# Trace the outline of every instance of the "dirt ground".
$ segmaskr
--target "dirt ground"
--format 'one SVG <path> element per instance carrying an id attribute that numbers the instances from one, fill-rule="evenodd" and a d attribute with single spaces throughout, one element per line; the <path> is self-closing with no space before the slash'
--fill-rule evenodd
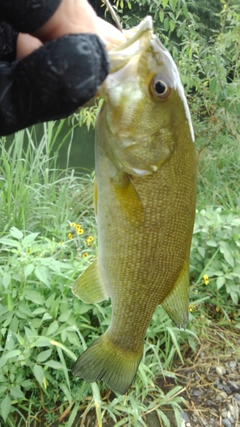
<path id="1" fill-rule="evenodd" d="M 208 328 L 206 337 L 201 339 L 201 344 L 195 355 L 189 348 L 184 356 L 184 365 L 180 365 L 176 364 L 174 370 L 177 380 L 177 384 L 182 385 L 183 389 L 180 395 L 185 399 L 185 405 L 183 405 L 182 420 L 182 426 L 191 427 L 240 427 L 240 331 L 223 328 L 213 324 Z M 157 381 L 159 386 L 166 392 L 170 390 L 176 383 L 172 378 L 167 379 L 159 378 Z M 175 426 L 174 418 L 170 416 L 172 420 L 170 425 Z"/>

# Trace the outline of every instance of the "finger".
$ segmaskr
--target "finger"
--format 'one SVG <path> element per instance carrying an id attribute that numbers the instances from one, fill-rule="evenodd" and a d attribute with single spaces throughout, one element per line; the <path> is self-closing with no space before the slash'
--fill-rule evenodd
<path id="1" fill-rule="evenodd" d="M 65 34 L 82 33 L 95 33 L 101 38 L 108 50 L 117 45 L 125 41 L 123 34 L 112 25 L 100 18 L 98 18 L 95 12 L 87 0 L 63 0 L 54 14 L 45 25 L 44 25 L 34 34 L 43 41 L 50 40 L 61 36 Z"/>
<path id="2" fill-rule="evenodd" d="M 125 42 L 126 41 L 125 37 L 122 32 L 121 32 L 115 27 L 106 21 L 99 17 L 97 18 L 98 24 L 98 34 L 101 38 L 104 43 L 107 50 L 109 50 L 120 44 Z"/>
<path id="3" fill-rule="evenodd" d="M 95 12 L 88 2 L 87 0 L 62 0 L 61 4 L 56 11 L 48 21 L 41 28 L 36 31 L 35 35 L 44 41 L 51 40 L 60 37 L 65 34 L 78 33 L 82 32 L 84 33 L 88 32 L 95 33 L 97 32 L 97 16 Z"/>
<path id="4" fill-rule="evenodd" d="M 35 50 L 42 46 L 42 42 L 38 39 L 37 38 L 30 35 L 29 34 L 19 33 L 17 40 L 17 51 L 16 55 L 17 59 L 21 60 L 21 59 L 30 54 Z"/>

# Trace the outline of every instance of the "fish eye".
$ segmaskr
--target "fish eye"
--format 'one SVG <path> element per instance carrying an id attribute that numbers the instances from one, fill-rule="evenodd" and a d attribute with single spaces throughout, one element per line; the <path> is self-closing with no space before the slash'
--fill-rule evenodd
<path id="1" fill-rule="evenodd" d="M 154 76 L 151 81 L 150 86 L 151 93 L 152 93 L 154 97 L 160 100 L 164 100 L 168 98 L 170 96 L 171 90 L 171 89 L 167 80 L 165 77 L 159 74 L 155 76 Z"/>

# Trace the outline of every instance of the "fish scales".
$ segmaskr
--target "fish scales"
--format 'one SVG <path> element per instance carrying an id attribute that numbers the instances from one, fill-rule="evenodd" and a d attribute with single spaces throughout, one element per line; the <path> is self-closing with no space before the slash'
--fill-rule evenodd
<path id="1" fill-rule="evenodd" d="M 77 280 L 73 287 L 73 293 L 89 304 L 110 297 L 112 304 L 112 316 L 109 328 L 82 354 L 73 367 L 74 374 L 88 381 L 104 380 L 115 392 L 125 393 L 131 385 L 142 356 L 145 334 L 156 307 L 160 303 L 177 325 L 181 327 L 186 325 L 188 314 L 188 285 L 189 255 L 195 211 L 196 185 L 196 158 L 190 114 L 177 69 L 170 55 L 152 32 L 152 23 L 149 16 L 137 27 L 126 32 L 126 44 L 110 53 L 111 72 L 100 90 L 105 102 L 98 116 L 96 128 L 96 170 L 95 201 L 99 247 L 98 259 Z"/>

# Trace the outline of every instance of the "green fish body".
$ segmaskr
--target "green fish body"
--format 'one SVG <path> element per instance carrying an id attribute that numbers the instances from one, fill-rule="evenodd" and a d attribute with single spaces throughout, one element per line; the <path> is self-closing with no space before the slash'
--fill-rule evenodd
<path id="1" fill-rule="evenodd" d="M 111 72 L 99 91 L 105 100 L 98 117 L 96 129 L 96 179 L 94 195 L 98 231 L 99 249 L 98 259 L 78 278 L 73 287 L 73 293 L 87 303 L 98 302 L 106 298 L 112 298 L 112 317 L 110 327 L 79 358 L 73 367 L 72 373 L 90 382 L 98 380 L 104 380 L 113 391 L 124 394 L 131 385 L 142 357 L 145 334 L 155 309 L 160 303 L 179 328 L 186 326 L 188 315 L 189 255 L 195 212 L 196 186 L 196 158 L 190 114 L 177 68 L 170 54 L 153 34 L 151 17 L 147 17 L 137 27 L 125 32 L 127 42 L 110 52 Z"/>

